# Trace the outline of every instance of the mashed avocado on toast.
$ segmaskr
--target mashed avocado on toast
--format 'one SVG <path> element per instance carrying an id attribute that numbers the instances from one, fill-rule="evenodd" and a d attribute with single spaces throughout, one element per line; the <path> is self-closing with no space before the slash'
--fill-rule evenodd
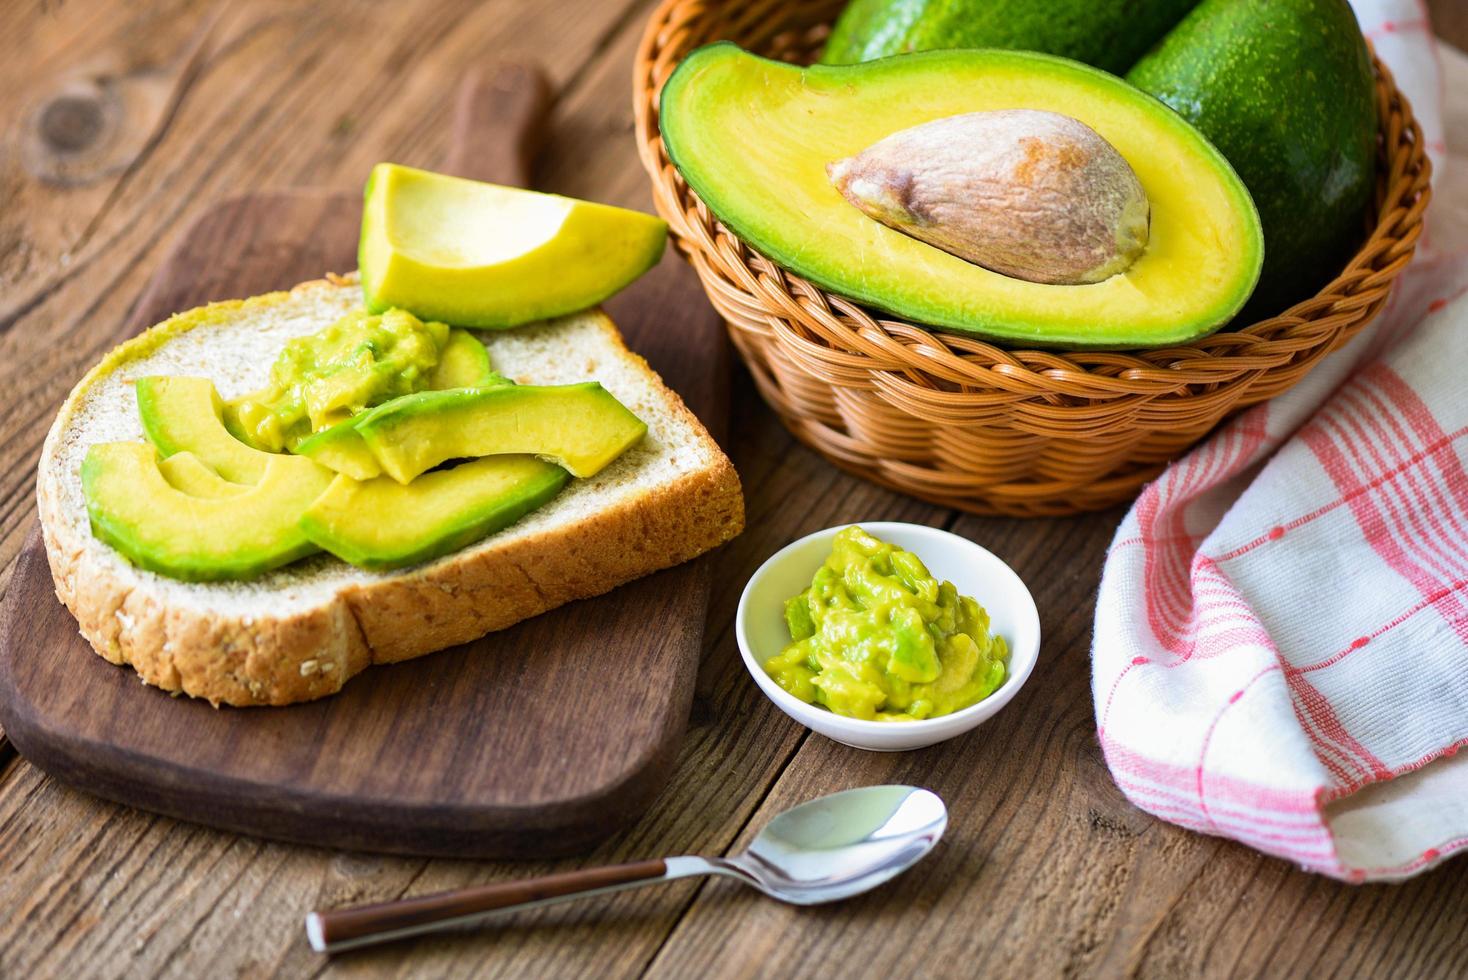
<path id="1" fill-rule="evenodd" d="M 660 255 L 666 227 L 657 219 L 633 212 L 384 165 L 369 180 L 362 252 L 374 260 L 363 290 L 366 306 L 350 310 L 320 330 L 291 338 L 275 356 L 266 385 L 226 402 L 208 377 L 149 375 L 136 380 L 137 411 L 147 442 L 94 444 L 81 465 L 87 509 L 94 533 L 140 567 L 188 581 L 252 578 L 321 549 L 362 568 L 391 569 L 439 558 L 501 529 L 551 499 L 573 477 L 592 477 L 644 438 L 648 426 L 597 383 L 520 386 L 495 371 L 483 341 L 443 321 L 503 327 L 522 323 L 529 313 L 580 308 L 629 283 Z M 573 261 L 592 236 L 597 256 L 617 246 L 619 230 L 633 237 L 621 267 L 592 262 L 588 281 Z M 503 306 L 507 275 L 538 294 L 537 302 L 518 301 L 518 313 Z M 483 246 L 466 268 L 465 241 Z M 478 230 L 465 239 L 466 219 Z"/>
<path id="2" fill-rule="evenodd" d="M 392 309 L 375 316 L 363 310 L 354 311 L 320 332 L 289 342 L 273 364 L 268 386 L 228 403 L 225 418 L 236 435 L 254 447 L 274 453 L 293 448 L 304 438 L 396 396 L 410 394 L 424 388 L 449 339 L 449 326 L 438 322 L 424 322 L 404 310 Z"/>
<path id="3" fill-rule="evenodd" d="M 394 309 L 375 315 L 356 309 L 320 331 L 289 341 L 272 366 L 268 386 L 226 404 L 208 378 L 151 375 L 136 381 L 139 416 L 149 442 L 93 445 L 83 462 L 83 485 L 94 532 L 140 567 L 185 580 L 247 579 L 321 549 L 359 567 L 388 570 L 437 558 L 501 529 L 553 497 L 571 476 L 592 477 L 643 437 L 647 426 L 595 382 L 555 386 L 518 386 L 494 372 L 484 345 L 471 334 Z"/>

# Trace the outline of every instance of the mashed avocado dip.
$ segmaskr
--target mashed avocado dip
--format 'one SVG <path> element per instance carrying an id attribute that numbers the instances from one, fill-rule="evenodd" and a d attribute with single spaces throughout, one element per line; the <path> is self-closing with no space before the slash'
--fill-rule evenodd
<path id="1" fill-rule="evenodd" d="M 237 435 L 260 450 L 276 452 L 294 448 L 304 438 L 389 399 L 423 390 L 449 338 L 449 326 L 439 322 L 424 322 L 404 310 L 390 309 L 377 316 L 362 310 L 351 312 L 320 332 L 290 341 L 272 366 L 269 385 L 229 403 L 227 417 Z"/>
<path id="2" fill-rule="evenodd" d="M 1003 638 L 989 633 L 989 614 L 971 597 L 960 596 L 952 583 L 935 579 L 915 554 L 881 541 L 854 525 L 835 535 L 832 553 L 818 570 L 810 587 L 786 602 L 786 620 L 793 642 L 764 666 L 781 687 L 803 701 L 823 706 L 839 715 L 868 720 L 907 721 L 946 715 L 980 701 L 997 689 L 1006 676 L 1007 646 Z"/>

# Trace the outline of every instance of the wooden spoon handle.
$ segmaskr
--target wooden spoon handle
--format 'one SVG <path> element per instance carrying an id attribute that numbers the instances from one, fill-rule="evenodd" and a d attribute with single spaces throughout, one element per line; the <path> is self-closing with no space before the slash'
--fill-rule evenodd
<path id="1" fill-rule="evenodd" d="M 526 880 L 492 884 L 390 902 L 307 914 L 306 931 L 313 950 L 330 953 L 448 928 L 491 913 L 557 902 L 575 897 L 663 880 L 669 876 L 666 861 L 658 859 L 641 862 L 587 869 Z"/>
<path id="2" fill-rule="evenodd" d="M 533 161 L 543 144 L 553 102 L 552 90 L 543 72 L 535 65 L 507 63 L 491 73 L 476 69 L 469 72 L 461 82 L 454 111 L 450 151 L 445 170 L 455 176 L 518 187 L 529 187 Z"/>

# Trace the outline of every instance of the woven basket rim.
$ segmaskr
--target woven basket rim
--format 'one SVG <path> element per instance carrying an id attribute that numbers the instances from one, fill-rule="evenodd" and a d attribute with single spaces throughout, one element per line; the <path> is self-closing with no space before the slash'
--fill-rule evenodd
<path id="1" fill-rule="evenodd" d="M 1374 206 L 1373 229 L 1344 269 L 1316 293 L 1274 316 L 1239 327 L 1230 326 L 1188 343 L 1148 349 L 1118 350 L 1008 346 L 963 333 L 900 318 L 824 289 L 764 256 L 717 219 L 678 174 L 660 139 L 657 103 L 664 79 L 653 79 L 651 72 L 668 34 L 677 35 L 680 24 L 671 14 L 689 6 L 688 0 L 663 0 L 650 18 L 634 64 L 634 104 L 639 156 L 653 182 L 660 212 L 667 216 L 662 196 L 678 201 L 683 211 L 707 213 L 721 240 L 737 244 L 751 281 L 769 285 L 804 303 L 794 308 L 777 301 L 781 314 L 796 316 L 815 331 L 826 353 L 849 352 L 861 359 L 891 360 L 888 371 L 916 371 L 962 388 L 1011 388 L 1018 398 L 1035 394 L 1034 374 L 1047 378 L 1058 394 L 1089 399 L 1155 395 L 1178 390 L 1177 368 L 1202 360 L 1231 362 L 1217 382 L 1231 381 L 1226 375 L 1252 374 L 1287 361 L 1297 352 L 1250 358 L 1260 336 L 1289 340 L 1305 326 L 1335 316 L 1350 316 L 1379 301 L 1376 295 L 1410 260 L 1421 230 L 1421 216 L 1430 198 L 1431 164 L 1424 151 L 1421 131 L 1391 72 L 1372 51 L 1372 63 L 1382 101 L 1399 106 L 1403 125 L 1398 138 L 1413 145 L 1412 165 L 1393 175 Z M 1381 114 L 1379 136 L 1391 143 L 1387 114 Z M 780 339 L 797 347 L 813 340 L 787 334 Z M 994 364 L 977 376 L 969 357 Z M 1382 220 L 1398 208 L 1406 209 L 1402 221 Z M 706 285 L 710 282 L 694 253 L 690 256 Z M 1386 270 L 1369 267 L 1384 256 L 1389 261 Z"/>

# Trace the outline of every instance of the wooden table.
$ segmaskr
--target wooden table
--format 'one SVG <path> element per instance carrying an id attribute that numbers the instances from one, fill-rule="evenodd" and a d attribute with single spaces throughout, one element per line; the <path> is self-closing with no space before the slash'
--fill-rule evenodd
<path id="1" fill-rule="evenodd" d="M 741 373 L 735 380 L 730 450 L 747 488 L 750 530 L 715 558 L 717 583 L 690 730 L 672 783 L 643 820 L 583 860 L 532 865 L 387 858 L 300 848 L 220 833 L 101 802 L 57 785 L 0 745 L 0 977 L 59 975 L 460 975 L 591 976 L 1073 974 L 1362 973 L 1423 976 L 1468 974 L 1468 861 L 1459 860 L 1401 886 L 1346 887 L 1224 840 L 1181 831 L 1129 806 L 1109 778 L 1096 743 L 1087 674 L 1092 604 L 1102 556 L 1121 512 L 1052 521 L 976 520 L 889 493 L 841 474 L 790 440 Z M 471 65 L 518 55 L 542 61 L 562 93 L 553 135 L 537 180 L 544 189 L 647 209 L 650 196 L 631 141 L 630 64 L 649 0 L 500 0 L 154 3 L 13 0 L 0 11 L 0 230 L 0 567 L 0 591 L 34 517 L 33 470 L 51 415 L 133 303 L 176 232 L 207 203 L 243 189 L 357 183 L 377 159 L 430 164 L 442 158 L 453 82 Z M 843 521 L 900 518 L 951 527 L 1000 553 L 1036 588 L 1046 640 L 1034 679 L 1006 711 L 972 735 L 920 753 L 862 754 L 810 734 L 778 713 L 745 676 L 730 629 L 739 588 L 761 560 L 792 537 Z M 689 882 L 525 914 L 473 933 L 356 953 L 330 963 L 307 950 L 299 923 L 309 908 L 421 893 L 579 865 L 679 852 L 719 853 L 742 845 L 774 811 L 826 791 L 890 780 L 928 785 L 948 800 L 954 821 L 938 853 L 889 887 L 835 908 L 786 908 L 724 881 Z M 1444 35 L 1468 44 L 1468 14 L 1458 0 L 1437 0 Z M 47 144 L 73 148 L 72 163 L 61 165 Z"/>

